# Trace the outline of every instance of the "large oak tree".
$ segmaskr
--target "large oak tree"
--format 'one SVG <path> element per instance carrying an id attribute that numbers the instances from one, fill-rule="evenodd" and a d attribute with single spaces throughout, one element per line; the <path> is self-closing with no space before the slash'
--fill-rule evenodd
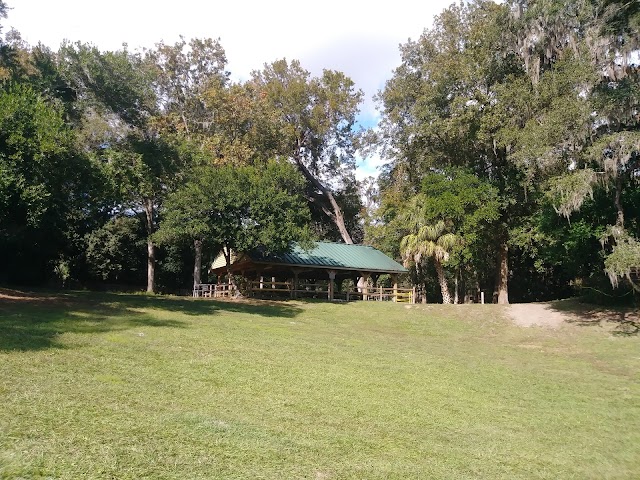
<path id="1" fill-rule="evenodd" d="M 282 59 L 265 66 L 263 70 L 254 72 L 250 83 L 253 87 L 257 103 L 264 113 L 263 119 L 268 119 L 269 129 L 263 137 L 263 145 L 275 154 L 291 160 L 308 182 L 306 197 L 314 209 L 320 212 L 334 224 L 345 243 L 354 243 L 348 228 L 349 221 L 344 214 L 344 206 L 340 202 L 340 196 L 346 196 L 355 183 L 355 155 L 358 144 L 358 134 L 354 124 L 363 92 L 356 89 L 352 80 L 340 72 L 325 69 L 320 77 L 313 77 L 296 61 L 288 62 Z"/>

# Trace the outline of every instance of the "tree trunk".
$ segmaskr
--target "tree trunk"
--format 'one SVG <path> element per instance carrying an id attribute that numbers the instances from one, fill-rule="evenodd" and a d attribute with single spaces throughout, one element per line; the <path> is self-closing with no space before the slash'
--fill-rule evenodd
<path id="1" fill-rule="evenodd" d="M 151 293 L 155 293 L 155 266 L 156 260 L 155 256 L 156 252 L 155 246 L 151 237 L 154 231 L 154 211 L 153 200 L 149 198 L 143 199 L 143 206 L 145 213 L 146 222 L 145 223 L 147 235 L 147 292 Z"/>
<path id="2" fill-rule="evenodd" d="M 621 177 L 619 173 L 616 177 L 615 186 L 614 202 L 616 209 L 617 214 L 616 219 L 616 226 L 624 228 L 624 213 L 621 202 L 621 194 L 622 188 Z"/>
<path id="3" fill-rule="evenodd" d="M 496 280 L 497 304 L 509 304 L 508 293 L 508 275 L 509 271 L 508 264 L 508 247 L 506 242 L 502 242 L 499 248 L 498 257 L 498 270 Z"/>
<path id="4" fill-rule="evenodd" d="M 155 255 L 155 246 L 152 241 L 150 237 L 147 240 L 147 248 L 148 252 L 147 265 L 147 292 L 151 293 L 155 293 L 155 264 L 156 260 Z"/>
<path id="5" fill-rule="evenodd" d="M 427 283 L 423 273 L 423 269 L 420 263 L 415 264 L 416 272 L 415 284 L 417 287 L 416 291 L 422 304 L 427 304 Z M 420 285 L 420 280 L 422 282 Z"/>
<path id="6" fill-rule="evenodd" d="M 455 304 L 459 304 L 459 271 L 457 271 L 455 276 L 454 283 L 454 299 L 453 303 Z"/>
<path id="7" fill-rule="evenodd" d="M 295 157 L 295 161 L 298 168 L 304 176 L 315 188 L 321 192 L 323 197 L 327 200 L 331 208 L 330 208 L 325 205 L 321 205 L 322 210 L 333 222 L 337 227 L 345 244 L 352 244 L 354 243 L 346 227 L 343 213 L 331 191 L 320 182 L 320 180 L 313 175 L 304 164 L 298 153 Z"/>
<path id="8" fill-rule="evenodd" d="M 326 196 L 328 197 L 331 204 L 333 208 L 333 215 L 332 219 L 336 225 L 343 239 L 346 244 L 352 244 L 354 243 L 346 227 L 343 213 L 341 209 L 338 205 L 335 199 L 330 191 L 327 191 Z"/>
<path id="9" fill-rule="evenodd" d="M 442 263 L 436 260 L 435 262 L 438 279 L 440 286 L 443 300 L 443 304 L 451 304 L 451 298 L 443 268 Z"/>
<path id="10" fill-rule="evenodd" d="M 202 283 L 201 281 L 202 261 L 202 257 L 203 241 L 200 239 L 194 239 L 194 244 L 195 256 L 193 276 L 194 278 L 194 288 L 198 284 Z"/>

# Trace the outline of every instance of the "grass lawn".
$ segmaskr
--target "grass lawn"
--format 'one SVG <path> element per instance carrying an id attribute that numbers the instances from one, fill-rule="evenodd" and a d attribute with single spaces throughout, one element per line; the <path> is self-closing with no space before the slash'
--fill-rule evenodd
<path id="1" fill-rule="evenodd" d="M 308 302 L 248 303 L 79 292 L 46 296 L 9 291 L 0 301 L 0 478 L 111 479 L 169 478 L 274 479 L 635 479 L 640 478 L 640 336 L 615 335 L 607 328 L 567 325 L 557 330 L 515 327 L 504 315 L 504 307 L 491 305 L 413 306 L 372 302 L 337 304 Z"/>

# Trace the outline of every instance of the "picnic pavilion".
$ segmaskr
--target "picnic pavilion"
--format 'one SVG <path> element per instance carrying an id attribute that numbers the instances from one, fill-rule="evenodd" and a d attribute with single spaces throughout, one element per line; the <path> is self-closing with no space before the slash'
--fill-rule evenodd
<path id="1" fill-rule="evenodd" d="M 329 300 L 375 300 L 414 303 L 415 293 L 412 288 L 400 288 L 398 284 L 398 275 L 407 273 L 407 269 L 380 251 L 370 246 L 325 242 L 315 242 L 311 250 L 306 250 L 295 243 L 288 253 L 267 255 L 257 250 L 249 252 L 240 252 L 231 256 L 230 273 L 242 277 L 241 290 L 247 295 L 256 297 L 283 298 L 325 298 Z M 227 278 L 227 268 L 225 257 L 221 252 L 214 261 L 209 270 L 209 274 L 215 274 L 218 280 L 216 284 L 202 284 L 194 286 L 194 297 L 226 297 L 236 295 L 238 287 Z M 389 275 L 392 285 L 386 288 L 377 284 L 380 275 Z"/>

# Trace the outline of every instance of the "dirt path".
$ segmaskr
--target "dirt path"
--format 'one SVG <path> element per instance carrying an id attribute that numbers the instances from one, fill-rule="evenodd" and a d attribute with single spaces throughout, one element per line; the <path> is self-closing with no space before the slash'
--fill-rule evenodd
<path id="1" fill-rule="evenodd" d="M 516 325 L 524 327 L 540 326 L 550 328 L 559 328 L 570 316 L 551 307 L 550 303 L 526 303 L 522 304 L 513 304 L 509 306 L 508 312 Z"/>

